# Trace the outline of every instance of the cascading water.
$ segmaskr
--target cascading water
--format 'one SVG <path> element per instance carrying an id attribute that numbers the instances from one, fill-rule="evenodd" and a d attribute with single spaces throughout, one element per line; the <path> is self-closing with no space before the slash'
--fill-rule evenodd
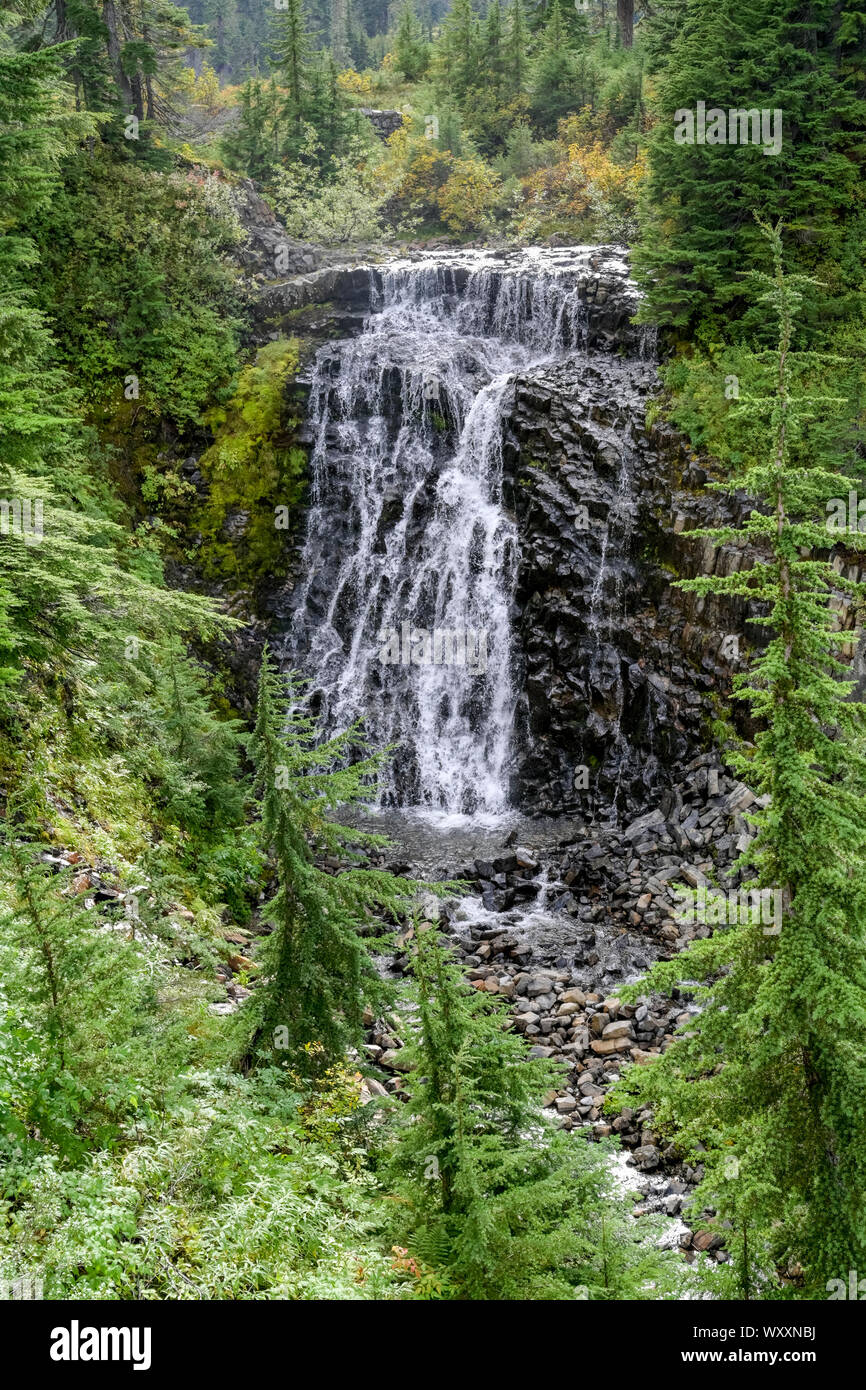
<path id="1" fill-rule="evenodd" d="M 549 262 L 529 253 L 514 264 L 449 264 L 447 258 L 397 265 L 373 274 L 372 311 L 360 336 L 319 350 L 309 397 L 313 434 L 311 507 L 288 659 L 311 675 L 323 726 L 334 732 L 361 718 L 374 746 L 395 748 L 379 789 L 381 802 L 452 814 L 497 815 L 508 810 L 512 731 L 516 699 L 512 623 L 517 557 L 515 522 L 503 503 L 502 434 L 514 376 L 587 347 L 587 320 L 574 255 Z"/>

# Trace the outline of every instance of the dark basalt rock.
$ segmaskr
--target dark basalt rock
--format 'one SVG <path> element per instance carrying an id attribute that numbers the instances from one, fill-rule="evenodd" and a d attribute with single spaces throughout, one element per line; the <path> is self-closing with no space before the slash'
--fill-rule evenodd
<path id="1" fill-rule="evenodd" d="M 520 563 L 516 600 L 523 689 L 516 788 L 519 805 L 543 812 L 639 807 L 669 782 L 671 774 L 704 745 L 714 695 L 728 701 L 737 645 L 724 638 L 742 634 L 747 614 L 742 604 L 697 599 L 672 587 L 673 578 L 737 567 L 745 557 L 731 546 L 717 553 L 711 545 L 688 541 L 687 529 L 732 513 L 717 496 L 694 493 L 693 462 L 680 439 L 646 427 L 646 404 L 656 385 L 652 363 L 590 355 L 560 363 L 517 380 L 506 445 L 506 488 L 518 520 Z"/>
<path id="2" fill-rule="evenodd" d="M 361 108 L 361 112 L 369 121 L 378 137 L 384 142 L 403 125 L 403 113 L 395 109 L 383 109 Z"/>

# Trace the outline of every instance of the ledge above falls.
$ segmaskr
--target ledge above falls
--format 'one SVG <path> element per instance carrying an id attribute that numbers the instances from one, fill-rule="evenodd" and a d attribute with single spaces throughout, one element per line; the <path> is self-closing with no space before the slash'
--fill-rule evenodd
<path id="1" fill-rule="evenodd" d="M 256 326 L 270 335 L 296 331 L 301 310 L 328 307 L 331 313 L 330 331 L 321 334 L 323 340 L 337 331 L 348 333 L 360 330 L 363 316 L 376 308 L 387 276 L 422 274 L 439 277 L 443 292 L 460 298 L 472 276 L 487 276 L 494 290 L 498 280 L 519 278 L 555 284 L 559 290 L 573 289 L 586 310 L 586 350 L 640 355 L 652 350 L 652 333 L 631 323 L 639 302 L 638 290 L 629 277 L 626 248 L 614 245 L 561 248 L 534 248 L 515 250 L 468 249 L 419 252 L 386 259 L 368 259 L 329 265 L 262 284 L 252 304 Z"/>

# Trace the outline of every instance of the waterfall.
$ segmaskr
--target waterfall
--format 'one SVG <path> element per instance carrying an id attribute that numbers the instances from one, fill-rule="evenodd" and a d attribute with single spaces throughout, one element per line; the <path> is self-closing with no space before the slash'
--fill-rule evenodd
<path id="1" fill-rule="evenodd" d="M 515 700 L 512 616 L 518 552 L 514 520 L 503 503 L 503 426 L 516 373 L 587 348 L 587 315 L 574 255 L 528 255 L 500 264 L 466 253 L 459 263 L 445 256 L 371 272 L 371 311 L 359 336 L 320 348 L 313 369 L 309 408 L 313 437 L 310 506 L 288 661 L 309 676 L 324 729 L 336 733 L 360 718 L 373 746 L 394 748 L 378 790 L 381 803 L 455 814 L 498 815 L 508 810 Z"/>

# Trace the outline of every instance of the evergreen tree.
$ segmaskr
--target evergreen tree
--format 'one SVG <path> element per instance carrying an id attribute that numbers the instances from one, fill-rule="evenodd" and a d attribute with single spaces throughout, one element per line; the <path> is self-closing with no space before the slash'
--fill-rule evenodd
<path id="1" fill-rule="evenodd" d="M 331 54 L 324 50 L 310 69 L 309 88 L 305 108 L 305 119 L 314 130 L 321 149 L 318 162 L 320 175 L 325 176 L 331 171 L 334 161 L 342 155 L 351 135 L 357 131 L 357 117 L 347 106 L 337 84 L 337 67 Z"/>
<path id="2" fill-rule="evenodd" d="M 828 1281 L 866 1265 L 866 1216 L 862 1200 L 866 1166 L 866 706 L 850 699 L 853 683 L 837 653 L 853 634 L 834 631 L 835 594 L 862 601 L 866 588 L 842 577 L 827 552 L 827 498 L 848 496 L 849 475 L 825 462 L 812 440 L 842 403 L 810 389 L 807 382 L 828 365 L 825 354 L 794 351 L 791 344 L 805 278 L 783 273 L 780 225 L 759 224 L 773 254 L 773 275 L 761 275 L 758 305 L 778 322 L 778 346 L 753 358 L 769 389 L 742 397 L 737 410 L 766 427 L 766 450 L 734 467 L 727 485 L 758 503 L 742 526 L 697 533 L 725 544 L 756 547 L 755 564 L 726 576 L 703 576 L 680 585 L 694 593 L 731 596 L 757 604 L 770 639 L 734 684 L 762 731 L 732 762 L 768 805 L 753 816 L 758 833 L 747 855 L 756 872 L 752 887 L 777 893 L 783 916 L 768 933 L 765 912 L 739 910 L 737 923 L 691 943 L 684 956 L 656 967 L 641 987 L 670 989 L 684 980 L 700 980 L 701 1011 L 653 1068 L 633 1068 L 626 1086 L 653 1100 L 658 1126 L 673 1125 L 684 1149 L 699 1152 L 708 1172 L 695 1197 L 695 1208 L 709 1207 L 732 1223 L 742 1292 L 747 1296 L 776 1271 L 793 1271 L 808 1297 L 824 1297 Z M 845 543 L 863 547 L 859 532 Z"/>
<path id="3" fill-rule="evenodd" d="M 283 113 L 296 141 L 301 138 L 309 78 L 310 47 L 303 0 L 287 0 L 285 9 L 278 12 L 275 22 L 272 43 L 273 61 L 282 83 L 287 89 L 288 94 Z"/>
<path id="4" fill-rule="evenodd" d="M 634 0 L 617 0 L 617 19 L 620 41 L 624 48 L 631 48 L 634 41 Z"/>
<path id="5" fill-rule="evenodd" d="M 621 1229 L 621 1214 L 611 1198 L 600 1149 L 542 1119 L 543 1095 L 557 1076 L 551 1064 L 528 1059 L 523 1041 L 507 1028 L 501 1005 L 469 987 L 452 953 L 429 924 L 419 924 L 413 963 L 418 1011 L 413 1041 L 408 1044 L 409 1094 L 390 1168 L 400 1198 L 401 1233 L 412 1253 L 446 1277 L 453 1297 L 500 1300 L 640 1297 L 643 1282 L 656 1279 L 656 1296 L 665 1291 L 667 1258 L 650 1255 L 645 1262 Z"/>
<path id="6" fill-rule="evenodd" d="M 330 0 L 329 48 L 332 58 L 338 69 L 342 70 L 346 67 L 349 59 L 349 52 L 348 35 L 349 29 L 348 0 Z"/>
<path id="7" fill-rule="evenodd" d="M 489 7 L 479 40 L 478 58 L 479 66 L 476 84 L 463 103 L 463 117 L 479 148 L 486 155 L 492 155 L 504 148 L 515 117 L 515 106 L 510 97 L 506 75 L 506 60 L 501 5 L 499 0 L 495 0 Z"/>
<path id="8" fill-rule="evenodd" d="M 559 0 L 552 0 L 549 16 L 541 37 L 541 47 L 533 71 L 531 110 L 532 117 L 543 134 L 555 134 L 559 120 L 575 107 L 575 86 L 573 57 L 568 44 Z"/>
<path id="9" fill-rule="evenodd" d="M 505 72 L 506 64 L 504 44 L 504 30 L 501 0 L 492 0 L 488 11 L 483 34 L 483 64 L 488 86 L 493 100 L 498 104 L 502 102 L 505 91 Z"/>
<path id="10" fill-rule="evenodd" d="M 750 210 L 799 228 L 792 250 L 799 268 L 829 280 L 819 303 L 814 295 L 804 304 L 803 329 L 809 335 L 825 330 L 828 321 L 863 312 L 849 302 L 860 281 L 852 271 L 865 224 L 858 188 L 862 187 L 866 109 L 862 84 L 862 39 L 866 8 L 861 0 L 819 0 L 805 7 L 797 0 L 664 0 L 647 19 L 648 39 L 663 67 L 655 100 L 657 119 L 649 143 L 650 174 L 645 186 L 642 241 L 634 261 L 647 293 L 648 311 L 659 322 L 686 331 L 697 329 L 716 339 L 722 317 L 728 334 L 739 330 L 746 341 L 756 326 L 756 313 L 744 292 L 740 272 L 757 262 L 761 248 Z M 781 150 L 766 156 L 761 144 L 676 143 L 675 112 L 694 111 L 700 99 L 708 109 L 781 111 Z"/>
<path id="11" fill-rule="evenodd" d="M 0 831 L 0 868 L 4 889 L 0 905 L 0 962 L 9 1011 L 3 1010 L 0 1055 L 0 1113 L 4 1120 L 0 1142 L 5 1184 L 19 1179 L 23 1154 L 47 1142 L 55 1146 L 66 1162 L 83 1159 L 92 1148 L 115 1141 L 119 1126 L 140 1105 L 141 1115 L 149 1109 L 147 1095 L 135 1096 L 134 1088 L 149 1064 L 152 1079 L 159 1065 L 154 1056 L 159 1032 L 153 978 L 146 959 L 124 932 L 109 929 L 73 892 L 70 870 L 41 863 L 42 831 L 29 817 L 29 803 L 39 803 L 41 789 L 31 786 L 8 800 Z M 24 1085 L 16 1113 L 4 1113 L 5 1063 L 18 1046 Z M 173 1037 L 175 1065 L 184 1053 L 179 1028 Z"/>
<path id="12" fill-rule="evenodd" d="M 384 872 L 357 867 L 364 849 L 381 841 L 330 819 L 336 807 L 367 801 L 380 759 L 366 756 L 353 764 L 340 766 L 363 746 L 356 728 L 319 743 L 313 719 L 298 708 L 299 689 L 279 677 L 265 648 L 260 672 L 256 722 L 250 745 L 261 812 L 262 848 L 272 857 L 277 887 L 264 912 L 273 932 L 268 938 L 263 962 L 267 980 L 253 1000 L 254 1029 L 243 1055 L 246 1066 L 252 1064 L 259 1053 L 286 1057 L 295 1065 L 326 1065 L 340 1058 L 347 1042 L 358 1042 L 365 999 L 382 1000 L 383 988 L 360 932 L 370 927 L 373 911 L 394 917 L 405 907 L 414 885 Z M 332 873 L 318 866 L 316 854 L 342 859 L 344 871 Z"/>
<path id="13" fill-rule="evenodd" d="M 241 89 L 239 104 L 239 117 L 236 128 L 224 135 L 221 144 L 229 167 L 260 181 L 268 181 L 278 164 L 285 134 L 285 127 L 282 117 L 283 104 L 274 77 L 268 83 L 259 78 L 251 78 Z"/>
<path id="14" fill-rule="evenodd" d="M 223 79 L 233 76 L 242 68 L 242 62 L 239 50 L 241 37 L 237 5 L 237 0 L 204 0 L 198 7 L 200 14 L 196 16 L 191 6 L 187 6 L 193 19 L 206 26 L 213 45 L 207 54 L 210 63 Z"/>
<path id="15" fill-rule="evenodd" d="M 507 90 L 510 97 L 521 97 L 526 90 L 528 79 L 528 69 L 527 54 L 528 41 L 523 4 L 523 0 L 512 0 L 508 12 L 507 37 L 505 43 L 506 62 L 505 67 Z"/>
<path id="16" fill-rule="evenodd" d="M 0 254 L 5 286 L 0 306 L 0 396 L 4 425 L 0 446 L 0 494 L 7 512 L 0 550 L 0 595 L 15 618 L 0 635 L 0 662 L 9 685 L 13 671 L 63 685 L 68 708 L 77 701 L 82 674 L 93 666 L 108 679 L 123 668 L 123 635 L 132 632 L 145 641 L 186 628 L 214 631 L 216 624 L 209 601 L 162 588 L 137 552 L 130 551 L 125 531 L 93 506 L 94 483 L 82 451 L 74 396 L 65 375 L 53 365 L 54 345 L 43 316 L 31 307 L 23 275 L 38 259 L 28 230 L 57 187 L 59 159 L 77 135 L 89 129 L 85 118 L 65 113 L 61 75 L 66 52 L 56 47 L 36 52 L 0 51 L 0 126 L 7 132 L 0 144 L 0 198 L 5 212 Z"/>
<path id="17" fill-rule="evenodd" d="M 472 8 L 471 0 L 456 0 L 442 25 L 439 42 L 436 47 L 434 69 L 437 86 L 442 93 L 452 96 L 462 109 L 471 93 L 479 84 L 480 35 L 478 18 Z"/>
<path id="18" fill-rule="evenodd" d="M 423 38 L 422 32 L 414 8 L 413 0 L 406 0 L 400 12 L 394 47 L 394 56 L 397 67 L 409 81 L 416 81 L 426 73 L 429 62 L 429 49 Z"/>
<path id="19" fill-rule="evenodd" d="M 116 110 L 139 118 L 166 124 L 172 116 L 166 94 L 182 66 L 182 56 L 199 41 L 204 32 L 191 26 L 188 11 L 163 0 L 64 0 L 55 9 L 54 41 L 77 40 L 69 55 L 69 73 L 77 88 L 80 102 L 91 110 Z M 43 25 L 37 42 L 43 43 L 49 30 Z M 214 4 L 226 4 L 228 0 L 208 0 Z"/>

